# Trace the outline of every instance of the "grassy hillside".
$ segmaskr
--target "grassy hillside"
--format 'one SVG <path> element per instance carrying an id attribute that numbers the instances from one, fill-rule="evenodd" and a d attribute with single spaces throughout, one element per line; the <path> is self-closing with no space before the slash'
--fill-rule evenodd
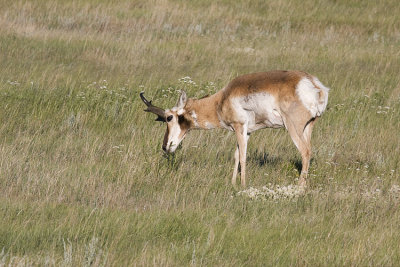
<path id="1" fill-rule="evenodd" d="M 0 252 L 0 265 L 126 266 L 131 265 L 220 265 L 224 266 L 277 265 L 383 265 L 387 266 L 400 264 L 400 22 L 400 5 L 397 0 L 373 1 L 354 0 L 202 1 L 161 0 L 147 1 L 106 1 L 98 0 L 38 1 L 0 0 Z M 300 69 L 315 75 L 331 89 L 327 111 L 317 123 L 313 135 L 313 150 L 308 191 L 292 198 L 253 196 L 265 186 L 274 191 L 297 183 L 300 156 L 285 130 L 260 130 L 250 137 L 248 152 L 248 188 L 240 194 L 230 186 L 236 140 L 234 134 L 223 130 L 190 132 L 176 155 L 167 157 L 162 153 L 161 146 L 165 125 L 153 121 L 154 116 L 143 112 L 144 106 L 137 95 L 142 91 L 159 106 L 171 107 L 175 104 L 179 89 L 185 89 L 190 97 L 199 97 L 217 91 L 237 75 L 275 69 Z"/>

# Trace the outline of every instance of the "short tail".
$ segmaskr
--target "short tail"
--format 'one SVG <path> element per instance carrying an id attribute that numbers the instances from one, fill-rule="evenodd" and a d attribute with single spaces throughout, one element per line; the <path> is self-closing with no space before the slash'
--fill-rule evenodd
<path id="1" fill-rule="evenodd" d="M 328 94 L 330 89 L 321 83 L 318 78 L 311 76 L 313 77 L 307 77 L 300 80 L 296 87 L 296 92 L 304 106 L 310 111 L 312 117 L 316 117 L 320 116 L 325 111 L 328 101 Z"/>
<path id="2" fill-rule="evenodd" d="M 326 109 L 326 108 L 328 101 L 328 96 L 330 88 L 329 88 L 325 86 L 320 82 L 318 78 L 314 77 L 313 78 L 314 83 L 319 91 L 318 108 L 318 112 L 317 116 L 321 116 L 321 115 Z"/>

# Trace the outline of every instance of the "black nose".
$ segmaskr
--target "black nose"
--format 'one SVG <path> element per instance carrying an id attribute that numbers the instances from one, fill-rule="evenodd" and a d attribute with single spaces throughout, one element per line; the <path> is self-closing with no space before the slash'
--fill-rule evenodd
<path id="1" fill-rule="evenodd" d="M 163 145 L 162 148 L 165 153 L 166 151 L 166 146 Z"/>

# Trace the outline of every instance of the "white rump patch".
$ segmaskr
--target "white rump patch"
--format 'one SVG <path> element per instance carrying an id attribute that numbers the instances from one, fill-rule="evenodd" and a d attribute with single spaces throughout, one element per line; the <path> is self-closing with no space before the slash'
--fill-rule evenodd
<path id="1" fill-rule="evenodd" d="M 312 117 L 322 116 L 321 115 L 325 110 L 327 105 L 328 99 L 328 93 L 330 89 L 323 85 L 316 77 L 312 77 L 312 81 L 308 78 L 304 78 L 300 80 L 296 87 L 296 92 L 304 106 L 310 111 Z"/>

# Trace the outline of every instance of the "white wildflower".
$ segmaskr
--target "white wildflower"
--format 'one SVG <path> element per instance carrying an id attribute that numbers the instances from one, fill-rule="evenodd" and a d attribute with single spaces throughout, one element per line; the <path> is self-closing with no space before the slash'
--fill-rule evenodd
<path id="1" fill-rule="evenodd" d="M 179 82 L 184 84 L 187 85 L 196 86 L 196 83 L 190 78 L 192 77 L 187 76 L 182 78 L 181 79 L 180 77 Z"/>
<path id="2" fill-rule="evenodd" d="M 255 188 L 251 187 L 248 189 L 238 192 L 238 195 L 242 195 L 254 200 L 266 200 L 271 199 L 269 200 L 288 199 L 296 199 L 300 196 L 304 194 L 305 188 L 301 186 L 294 185 L 282 186 L 277 185 L 272 187 L 270 183 L 269 186 L 264 186 L 260 189 Z"/>

